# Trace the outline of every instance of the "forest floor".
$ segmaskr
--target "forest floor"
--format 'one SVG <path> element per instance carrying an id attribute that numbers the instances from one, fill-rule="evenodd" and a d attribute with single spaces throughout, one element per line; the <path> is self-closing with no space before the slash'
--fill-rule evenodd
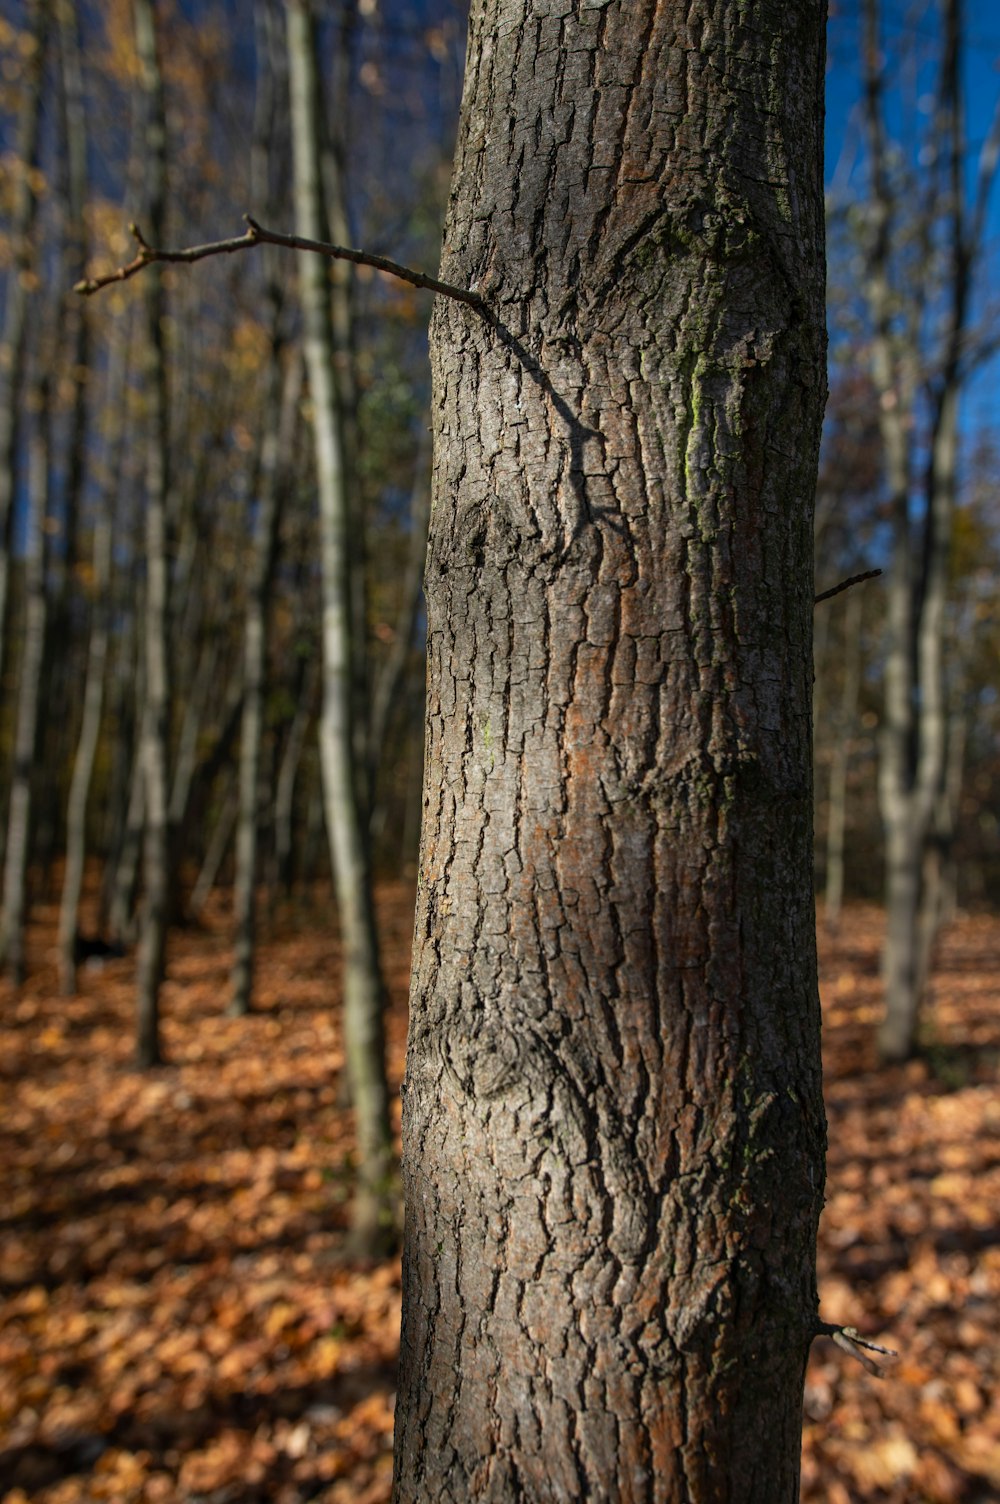
<path id="1" fill-rule="evenodd" d="M 64 1001 L 56 991 L 54 910 L 40 909 L 28 940 L 33 976 L 19 994 L 0 986 L 0 1501 L 4 1504 L 131 1504 L 381 1503 L 388 1499 L 400 1290 L 399 1259 L 361 1267 L 344 1259 L 352 1145 L 336 1096 L 342 1049 L 333 986 L 339 956 L 322 908 L 286 916 L 261 945 L 257 1013 L 243 1021 L 225 1018 L 230 953 L 225 910 L 172 939 L 163 1001 L 166 1066 L 143 1076 L 130 1070 L 134 967 L 128 958 L 81 974 L 79 995 Z M 901 1352 L 884 1379 L 873 1378 L 829 1341 L 817 1341 L 808 1375 L 802 1498 L 810 1503 L 977 1504 L 1000 1499 L 1000 1009 L 1000 919 L 962 918 L 945 936 L 935 985 L 931 1045 L 920 1063 L 879 1071 L 872 1046 L 878 1007 L 879 911 L 849 909 L 837 939 L 821 936 L 830 1148 L 828 1199 L 821 1232 L 821 1313 Z M 412 893 L 394 886 L 379 895 L 392 1005 L 389 1032 L 392 1078 L 402 1073 Z"/>

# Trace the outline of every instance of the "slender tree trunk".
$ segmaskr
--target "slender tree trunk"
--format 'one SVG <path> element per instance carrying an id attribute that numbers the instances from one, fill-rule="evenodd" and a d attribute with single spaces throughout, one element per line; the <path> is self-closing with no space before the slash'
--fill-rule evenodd
<path id="1" fill-rule="evenodd" d="M 360 780 L 353 720 L 354 707 L 349 525 L 341 409 L 336 388 L 329 285 L 325 264 L 306 253 L 299 256 L 299 275 L 305 334 L 305 352 L 312 406 L 319 494 L 323 604 L 323 700 L 320 733 L 324 802 L 344 956 L 344 1024 L 345 1054 L 358 1140 L 359 1181 L 352 1211 L 352 1227 L 359 1245 L 383 1238 L 388 1218 L 390 1142 L 383 1031 L 383 999 L 365 825 L 359 807 Z M 289 0 L 287 9 L 289 67 L 295 172 L 296 221 L 299 232 L 311 238 L 325 238 L 327 231 L 320 166 L 319 86 L 313 21 L 307 0 Z"/>
<path id="2" fill-rule="evenodd" d="M 108 662 L 112 577 L 113 490 L 121 487 L 127 420 L 129 353 L 129 324 L 123 319 L 111 333 L 108 390 L 115 423 L 104 491 L 100 497 L 94 526 L 92 612 L 82 719 L 67 804 L 66 858 L 59 917 L 60 986 L 65 996 L 74 992 L 76 985 L 76 949 L 80 902 L 86 859 L 87 810 L 105 700 L 105 680 Z"/>
<path id="3" fill-rule="evenodd" d="M 882 110 L 876 0 L 866 0 L 866 99 L 872 187 L 871 217 L 872 225 L 867 294 L 873 322 L 872 377 L 880 398 L 879 417 L 892 528 L 893 565 L 886 586 L 888 639 L 885 672 L 885 714 L 880 738 L 879 801 L 885 830 L 886 896 L 886 941 L 882 959 L 887 1011 L 879 1040 L 883 1053 L 898 1057 L 909 1053 L 916 1028 L 916 921 L 919 910 L 919 864 L 922 834 L 915 825 L 916 810 L 912 800 L 916 738 L 914 699 L 915 679 L 914 579 L 916 571 L 910 521 L 910 473 L 907 440 L 912 394 L 900 385 L 893 360 L 893 294 L 890 277 L 893 218 Z"/>
<path id="4" fill-rule="evenodd" d="M 25 972 L 24 932 L 27 914 L 27 889 L 32 817 L 32 787 L 38 732 L 48 610 L 45 574 L 50 465 L 49 382 L 46 364 L 34 387 L 31 406 L 33 419 L 29 440 L 27 534 L 25 548 L 25 626 L 14 737 L 13 770 L 4 861 L 2 930 L 0 934 L 0 954 L 16 986 L 23 983 Z"/>
<path id="5" fill-rule="evenodd" d="M 91 299 L 75 297 L 65 307 L 63 345 L 59 360 L 60 386 L 67 380 L 73 392 L 60 468 L 63 475 L 59 546 L 53 553 L 50 587 L 50 640 L 57 645 L 68 643 L 75 637 L 72 610 L 78 577 L 80 522 L 88 457 L 88 398 L 94 391 L 96 372 L 91 371 Z M 88 133 L 77 0 L 65 0 L 52 8 L 58 35 L 60 135 L 57 175 L 61 177 L 63 256 L 60 290 L 72 287 L 87 271 Z M 72 652 L 61 651 L 48 655 L 43 692 L 47 729 L 41 748 L 42 780 L 39 790 L 39 818 L 35 841 L 36 859 L 50 871 L 60 835 L 59 818 L 63 805 L 62 769 L 74 758 L 77 685 L 80 667 Z"/>
<path id="6" fill-rule="evenodd" d="M 509 0 L 485 0 L 472 8 L 465 91 L 442 275 L 485 296 L 491 316 L 439 299 L 432 324 L 436 460 L 427 572 L 429 667 L 424 813 L 404 1110 L 404 1311 L 396 1422 L 395 1504 L 620 1500 L 661 1504 L 789 1504 L 798 1499 L 803 1373 L 816 1318 L 815 1233 L 822 1200 L 824 1138 L 812 882 L 812 509 L 825 382 L 822 114 L 824 5 L 810 0 L 769 7 L 732 0 L 617 0 L 547 12 Z"/>
<path id="7" fill-rule="evenodd" d="M 369 825 L 374 797 L 374 767 L 379 748 L 369 702 L 367 521 L 357 486 L 345 486 L 347 570 L 351 617 L 350 630 L 353 760 L 361 819 Z M 336 261 L 329 270 L 334 372 L 346 475 L 355 476 L 358 447 L 358 396 L 355 366 L 354 325 L 354 268 L 348 261 Z M 319 117 L 320 170 L 329 236 L 338 244 L 355 244 L 350 221 L 345 166 L 351 147 L 348 134 L 349 110 L 337 111 L 335 129 Z M 336 102 L 349 98 L 352 39 L 358 19 L 357 0 L 341 0 L 338 44 L 333 53 L 331 95 Z"/>
<path id="8" fill-rule="evenodd" d="M 202 642 L 189 686 L 174 755 L 168 806 L 168 830 L 177 831 L 183 825 L 190 801 L 192 788 L 199 759 L 199 747 L 211 705 L 218 699 L 221 645 L 217 637 L 210 632 Z"/>
<path id="9" fill-rule="evenodd" d="M 240 807 L 238 791 L 230 780 L 227 784 L 213 831 L 189 901 L 189 912 L 196 919 L 200 918 L 206 906 L 236 829 Z"/>
<path id="10" fill-rule="evenodd" d="M 281 427 L 281 350 L 279 331 L 281 304 L 276 267 L 271 263 L 265 274 L 269 305 L 270 345 L 263 398 L 263 428 L 258 436 L 253 493 L 256 509 L 244 631 L 244 689 L 238 785 L 239 792 L 233 896 L 234 916 L 234 956 L 229 1014 L 240 1017 L 250 1012 L 253 986 L 255 912 L 260 798 L 260 757 L 263 723 L 267 601 L 276 547 L 279 488 L 278 468 Z M 272 8 L 266 0 L 255 6 L 257 77 L 251 171 L 253 200 L 270 207 L 270 144 L 274 128 L 274 76 L 276 64 Z"/>
<path id="11" fill-rule="evenodd" d="M 369 824 L 372 831 L 378 830 L 384 815 L 379 779 L 380 765 L 385 753 L 391 723 L 401 704 L 406 710 L 405 679 L 411 660 L 421 604 L 430 504 L 430 489 L 426 463 L 428 456 L 420 446 L 409 510 L 409 545 L 400 585 L 399 602 L 392 642 L 379 674 L 375 677 L 371 715 L 369 786 L 373 792 Z"/>
<path id="12" fill-rule="evenodd" d="M 995 130 L 989 135 L 980 154 L 973 206 L 968 207 L 968 153 L 963 116 L 960 0 L 941 0 L 942 57 L 933 122 L 934 171 L 917 221 L 904 224 L 912 210 L 891 193 L 877 0 L 865 0 L 865 84 L 867 140 L 871 179 L 868 301 L 873 323 L 872 362 L 893 518 L 893 560 L 888 589 L 889 608 L 885 722 L 880 747 L 879 795 L 886 835 L 887 935 L 883 958 L 886 1010 L 878 1041 L 884 1060 L 905 1060 L 917 1048 L 925 956 L 930 954 L 934 937 L 922 932 L 936 910 L 921 899 L 922 872 L 946 778 L 945 637 L 948 562 L 956 498 L 960 397 L 967 374 L 967 329 L 974 267 L 982 248 L 987 200 L 997 167 Z M 929 278 L 942 266 L 940 336 L 932 350 L 922 347 L 919 331 L 902 329 L 898 310 L 906 303 L 894 281 L 893 246 L 916 239 L 925 247 Z M 908 451 L 914 429 L 913 379 L 906 367 L 925 373 L 931 415 L 924 474 L 918 482 L 915 458 Z M 911 498 L 920 495 L 920 503 L 911 515 Z M 921 323 L 920 303 L 911 323 Z M 913 277 L 909 259 L 902 276 Z"/>
<path id="13" fill-rule="evenodd" d="M 948 723 L 946 770 L 943 788 L 935 808 L 930 831 L 924 854 L 921 886 L 922 900 L 919 918 L 918 984 L 921 997 L 925 996 L 929 985 L 937 941 L 941 928 L 955 917 L 957 874 L 953 848 L 961 791 L 967 729 L 965 715 L 959 711 L 953 711 Z"/>
<path id="14" fill-rule="evenodd" d="M 855 732 L 861 673 L 861 628 L 863 595 L 857 590 L 848 593 L 845 605 L 844 646 L 843 654 L 844 674 L 830 771 L 827 831 L 824 911 L 827 926 L 835 930 L 839 925 L 843 900 L 844 886 L 847 789 L 851 745 Z"/>
<path id="15" fill-rule="evenodd" d="M 301 681 L 297 703 L 280 762 L 275 788 L 274 811 L 274 868 L 273 891 L 287 896 L 291 893 L 294 875 L 293 866 L 293 822 L 295 787 L 307 735 L 313 716 L 319 674 L 318 663 L 313 658 L 307 665 Z"/>
<path id="16" fill-rule="evenodd" d="M 134 912 L 145 821 L 145 789 L 142 750 L 145 740 L 145 707 L 144 688 L 141 683 L 137 687 L 140 697 L 140 707 L 138 719 L 138 738 L 133 754 L 124 823 L 120 845 L 114 865 L 108 909 L 108 927 L 111 937 L 121 942 L 132 941 L 135 937 L 135 919 Z"/>
<path id="17" fill-rule="evenodd" d="M 138 971 L 136 1064 L 142 1070 L 160 1062 L 159 993 L 163 976 L 170 887 L 168 805 L 169 682 L 167 644 L 169 609 L 169 573 L 167 553 L 168 445 L 166 359 L 163 343 L 164 301 L 160 268 L 153 265 L 144 276 L 145 315 L 144 392 L 147 412 L 146 459 L 146 535 L 145 698 L 140 747 L 144 805 L 143 873 L 144 903 Z M 145 103 L 144 135 L 146 147 L 143 178 L 146 194 L 145 220 L 154 244 L 162 243 L 165 214 L 166 172 L 165 107 L 158 59 L 154 0 L 133 0 L 141 88 Z"/>
<path id="18" fill-rule="evenodd" d="M 83 715 L 67 805 L 66 858 L 59 923 L 59 952 L 61 989 L 65 996 L 72 994 L 76 986 L 76 945 L 78 933 L 78 909 L 83 880 L 86 851 L 86 814 L 104 703 L 104 685 L 108 651 L 108 613 L 106 600 L 111 570 L 111 520 L 105 499 L 103 510 L 95 525 L 93 564 L 93 609 L 88 656 Z"/>
<path id="19" fill-rule="evenodd" d="M 272 353 L 265 407 L 266 430 L 262 439 L 253 558 L 246 610 L 244 653 L 244 692 L 239 771 L 239 814 L 236 838 L 236 865 L 234 885 L 235 944 L 230 1013 L 239 1017 L 250 1012 L 253 982 L 254 932 L 260 802 L 260 766 L 264 711 L 266 626 L 268 601 L 275 557 L 279 509 L 300 396 L 301 362 L 296 354 L 288 363 L 282 380 L 280 350 L 276 342 Z"/>
<path id="20" fill-rule="evenodd" d="M 49 10 L 46 0 L 29 0 L 27 33 L 31 44 L 26 58 L 17 131 L 13 203 L 8 232 L 15 259 L 6 277 L 3 325 L 0 331 L 0 678 L 4 667 L 12 519 L 17 480 L 19 417 L 24 373 L 32 251 L 31 234 L 37 207 L 35 175 L 43 100 L 43 86 Z"/>

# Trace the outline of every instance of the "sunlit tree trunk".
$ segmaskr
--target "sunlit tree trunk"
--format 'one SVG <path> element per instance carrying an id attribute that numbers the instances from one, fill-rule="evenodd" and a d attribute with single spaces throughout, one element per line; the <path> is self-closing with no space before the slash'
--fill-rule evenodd
<path id="1" fill-rule="evenodd" d="M 167 545 L 168 438 L 166 360 L 164 345 L 165 303 L 159 266 L 146 271 L 143 290 L 145 315 L 143 385 L 146 413 L 146 498 L 145 703 L 141 726 L 142 795 L 144 802 L 143 868 L 144 900 L 138 971 L 136 1064 L 143 1069 L 160 1062 L 159 993 L 163 976 L 170 887 L 168 807 L 168 753 L 170 696 L 168 662 L 169 569 Z M 134 0 L 134 18 L 144 112 L 144 228 L 155 245 L 163 242 L 166 187 L 166 121 L 153 0 Z"/>
<path id="2" fill-rule="evenodd" d="M 822 145 L 825 6 L 815 0 L 769 6 L 737 0 L 612 0 L 596 6 L 527 7 L 518 0 L 485 0 L 472 8 L 464 100 L 442 275 L 485 296 L 491 316 L 439 299 L 433 319 L 435 474 L 426 583 L 429 667 L 424 815 L 404 1106 L 404 1306 L 396 1430 L 396 1504 L 602 1500 L 790 1504 L 798 1499 L 803 1372 L 816 1319 L 815 1234 L 822 1199 L 824 1138 L 812 882 L 812 510 L 825 383 Z"/>
<path id="3" fill-rule="evenodd" d="M 344 1024 L 345 1054 L 358 1140 L 359 1179 L 351 1216 L 358 1244 L 379 1239 L 386 1230 L 390 1144 L 383 1032 L 383 1001 L 366 831 L 359 802 L 360 777 L 354 723 L 351 558 L 342 415 L 336 384 L 329 272 L 323 260 L 300 252 L 299 271 L 319 495 L 323 620 L 322 642 L 323 688 L 320 740 L 324 801 L 344 955 Z M 322 180 L 318 69 L 312 16 L 307 0 L 288 0 L 287 17 L 297 230 L 311 239 L 329 238 Z"/>
<path id="4" fill-rule="evenodd" d="M 886 837 L 886 939 L 883 960 L 886 1011 L 878 1039 L 884 1060 L 904 1060 L 917 1046 L 922 986 L 922 952 L 928 955 L 934 939 L 921 931 L 923 868 L 946 778 L 945 618 L 949 555 L 957 488 L 960 398 L 970 371 L 968 322 L 973 275 L 982 244 L 987 200 L 996 170 L 1000 112 L 980 157 L 971 208 L 969 203 L 960 44 L 962 25 L 960 0 L 941 0 L 941 69 L 935 102 L 928 194 L 916 209 L 893 192 L 879 28 L 880 0 L 864 0 L 865 115 L 870 181 L 867 298 L 872 324 L 871 352 L 892 529 L 892 564 L 888 579 L 888 641 L 885 678 L 885 714 L 880 747 L 879 796 Z M 898 243 L 915 235 L 926 248 L 929 285 L 918 301 L 911 296 L 909 262 L 904 266 L 905 289 L 893 259 Z M 917 375 L 926 385 L 930 417 L 925 459 L 917 460 L 914 419 Z M 924 296 L 933 297 L 941 310 L 936 348 L 922 346 Z"/>

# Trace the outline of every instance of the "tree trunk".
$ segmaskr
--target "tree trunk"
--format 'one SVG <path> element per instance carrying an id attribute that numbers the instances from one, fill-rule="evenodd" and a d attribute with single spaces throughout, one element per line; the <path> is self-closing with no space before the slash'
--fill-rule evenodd
<path id="1" fill-rule="evenodd" d="M 129 368 L 129 320 L 121 317 L 110 333 L 108 392 L 114 422 L 107 465 L 107 481 L 98 500 L 94 527 L 90 633 L 82 718 L 67 803 L 66 826 L 66 856 L 59 916 L 59 949 L 60 983 L 64 996 L 74 993 L 76 985 L 76 942 L 86 855 L 87 810 L 105 700 L 105 683 L 109 652 L 109 622 L 111 611 L 113 518 L 115 493 L 121 488 L 126 435 Z"/>
<path id="2" fill-rule="evenodd" d="M 24 933 L 27 915 L 28 869 L 32 819 L 32 786 L 38 733 L 48 610 L 45 574 L 50 465 L 49 364 L 52 353 L 47 353 L 42 372 L 33 386 L 31 404 L 33 423 L 29 438 L 27 534 L 25 545 L 25 624 L 14 736 L 13 767 L 4 858 L 2 928 L 0 932 L 0 955 L 16 986 L 23 982 L 25 973 Z"/>
<path id="3" fill-rule="evenodd" d="M 308 731 L 312 720 L 319 677 L 317 662 L 314 657 L 306 664 L 300 679 L 295 710 L 282 753 L 276 782 L 273 814 L 275 834 L 272 889 L 274 895 L 290 896 L 294 879 L 292 856 L 294 801 L 296 782 Z"/>
<path id="4" fill-rule="evenodd" d="M 884 723 L 880 746 L 879 797 L 885 827 L 887 932 L 883 960 L 886 1010 L 878 1041 L 883 1060 L 905 1060 L 918 1044 L 924 965 L 932 950 L 938 909 L 922 901 L 922 872 L 946 782 L 945 625 L 950 545 L 957 490 L 960 397 L 970 371 L 968 326 L 975 265 L 982 251 L 988 197 L 997 169 L 996 123 L 980 150 L 975 186 L 971 195 L 964 121 L 961 0 L 941 0 L 941 64 L 928 142 L 933 151 L 927 191 L 917 210 L 892 192 L 890 170 L 894 153 L 887 140 L 879 0 L 864 0 L 866 129 L 871 183 L 867 297 L 873 328 L 870 345 L 893 526 L 893 555 L 888 590 L 889 610 Z M 919 299 L 911 298 L 912 260 L 908 250 L 900 264 L 894 260 L 900 246 L 923 246 L 928 284 Z M 930 432 L 917 438 L 915 376 L 918 370 L 926 390 Z M 926 306 L 939 306 L 932 345 L 926 340 Z M 916 452 L 924 449 L 923 475 L 917 480 Z"/>
<path id="5" fill-rule="evenodd" d="M 381 829 L 386 815 L 385 786 L 380 784 L 391 723 L 407 708 L 406 675 L 411 662 L 423 595 L 423 580 L 430 509 L 428 455 L 422 443 L 417 455 L 409 508 L 409 538 L 399 591 L 398 606 L 391 644 L 379 672 L 374 676 L 371 713 L 371 731 L 368 741 L 370 761 L 368 783 L 372 792 L 369 827 L 373 835 Z"/>
<path id="6" fill-rule="evenodd" d="M 169 682 L 167 644 L 169 605 L 169 569 L 167 555 L 168 453 L 166 357 L 163 345 L 164 301 L 160 268 L 154 265 L 145 272 L 144 299 L 145 316 L 144 389 L 148 426 L 146 438 L 146 530 L 145 697 L 140 749 L 145 819 L 143 847 L 144 903 L 138 970 L 136 1065 L 141 1069 L 156 1065 L 161 1059 L 159 1035 L 159 992 L 163 976 L 170 887 L 168 803 Z M 158 54 L 153 0 L 133 0 L 141 88 L 145 103 L 145 220 L 153 244 L 162 244 L 165 213 L 166 173 L 165 110 Z"/>
<path id="7" fill-rule="evenodd" d="M 59 957 L 61 989 L 64 995 L 71 995 L 76 989 L 76 945 L 78 933 L 78 909 L 83 880 L 86 851 L 86 814 L 102 716 L 108 645 L 108 613 L 106 600 L 111 570 L 111 523 L 109 498 L 102 498 L 102 512 L 96 520 L 93 551 L 93 617 L 91 625 L 82 721 L 67 805 L 66 859 L 59 919 Z"/>
<path id="8" fill-rule="evenodd" d="M 133 752 L 128 783 L 128 793 L 120 840 L 116 842 L 115 860 L 109 864 L 112 874 L 108 903 L 108 927 L 111 937 L 118 941 L 131 943 L 135 937 L 135 920 L 134 909 L 143 836 L 145 811 L 145 790 L 142 751 L 146 739 L 144 674 L 137 673 L 138 725 L 138 740 Z"/>
<path id="9" fill-rule="evenodd" d="M 382 1017 L 383 1001 L 366 831 L 359 804 L 358 740 L 354 736 L 354 709 L 349 524 L 341 411 L 335 381 L 329 281 L 325 263 L 307 253 L 299 253 L 299 276 L 316 455 L 319 498 L 323 611 L 323 698 L 320 740 L 324 803 L 344 957 L 344 1029 L 345 1055 L 357 1132 L 359 1177 L 352 1213 L 352 1228 L 358 1245 L 373 1245 L 386 1233 L 390 1144 Z M 320 166 L 318 75 L 312 19 L 307 0 L 289 0 L 287 11 L 297 230 L 311 239 L 327 237 Z"/>
<path id="10" fill-rule="evenodd" d="M 230 1013 L 238 1017 L 250 1012 L 253 982 L 254 933 L 257 872 L 261 745 L 264 720 L 265 656 L 268 597 L 274 564 L 281 492 L 287 481 L 285 469 L 293 439 L 300 392 L 301 362 L 297 353 L 289 360 L 282 380 L 280 351 L 276 337 L 271 356 L 260 463 L 253 560 L 246 609 L 244 649 L 244 691 L 239 769 L 239 812 L 236 837 L 236 865 L 234 883 L 235 940 Z"/>
<path id="11" fill-rule="evenodd" d="M 35 251 L 31 237 L 37 209 L 36 169 L 43 100 L 43 84 L 49 13 L 47 0 L 32 0 L 28 8 L 30 47 L 26 57 L 16 140 L 16 172 L 8 234 L 15 259 L 6 277 L 3 325 L 0 331 L 0 674 L 4 664 L 12 524 L 17 477 L 17 452 L 32 268 Z"/>
<path id="12" fill-rule="evenodd" d="M 822 1200 L 824 1139 L 812 883 L 812 509 L 825 381 L 822 155 L 823 4 L 798 0 L 777 10 L 736 0 L 615 0 L 570 8 L 486 0 L 473 7 L 462 118 L 442 275 L 485 296 L 491 315 L 439 300 L 432 327 L 436 463 L 427 573 L 429 676 L 424 812 L 404 1115 L 404 1306 L 396 1439 L 395 1502 L 620 1500 L 790 1504 L 798 1498 L 803 1374 L 816 1319 L 815 1232 Z"/>
<path id="13" fill-rule="evenodd" d="M 920 996 L 925 997 L 929 986 L 940 929 L 954 919 L 957 902 L 957 865 L 954 855 L 954 843 L 963 778 L 967 725 L 964 709 L 953 707 L 948 722 L 946 770 L 943 788 L 935 808 L 931 827 L 925 849 L 921 877 L 921 909 L 919 917 L 918 986 Z"/>
<path id="14" fill-rule="evenodd" d="M 233 1016 L 246 1016 L 252 1006 L 260 798 L 260 760 L 264 715 L 267 606 L 275 558 L 281 483 L 278 464 L 284 462 L 293 439 L 301 363 L 297 354 L 288 364 L 283 382 L 279 325 L 282 303 L 279 278 L 271 247 L 263 248 L 270 255 L 265 274 L 270 342 L 265 378 L 262 427 L 257 444 L 254 489 L 256 508 L 244 630 L 244 686 L 238 783 L 239 793 L 233 897 L 234 917 L 234 954 L 229 1011 Z M 268 211 L 273 205 L 270 190 L 271 143 L 275 125 L 276 30 L 269 3 L 255 5 L 257 73 L 253 147 L 251 155 L 252 199 Z"/>
<path id="15" fill-rule="evenodd" d="M 227 780 L 212 834 L 208 844 L 202 864 L 190 896 L 188 908 L 191 917 L 198 921 L 204 912 L 236 827 L 240 808 L 238 793 L 231 776 Z"/>
<path id="16" fill-rule="evenodd" d="M 861 676 L 861 630 L 863 595 L 857 590 L 848 593 L 844 614 L 843 680 L 837 718 L 836 737 L 831 758 L 827 828 L 824 913 L 827 926 L 833 930 L 839 926 L 844 890 L 847 789 L 851 745 L 854 738 Z"/>

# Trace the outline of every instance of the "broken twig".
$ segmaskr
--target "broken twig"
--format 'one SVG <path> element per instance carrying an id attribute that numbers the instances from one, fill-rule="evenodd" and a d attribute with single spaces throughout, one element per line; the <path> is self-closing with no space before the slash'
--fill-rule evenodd
<path id="1" fill-rule="evenodd" d="M 829 1337 L 840 1348 L 861 1363 L 866 1370 L 875 1377 L 884 1377 L 885 1368 L 868 1356 L 869 1351 L 888 1358 L 898 1358 L 897 1352 L 869 1341 L 861 1336 L 856 1327 L 817 1321 L 814 1335 Z"/>
<path id="2" fill-rule="evenodd" d="M 847 578 L 833 587 L 819 594 L 814 597 L 814 605 L 833 597 L 862 582 L 880 576 L 883 572 L 879 567 Z"/>

